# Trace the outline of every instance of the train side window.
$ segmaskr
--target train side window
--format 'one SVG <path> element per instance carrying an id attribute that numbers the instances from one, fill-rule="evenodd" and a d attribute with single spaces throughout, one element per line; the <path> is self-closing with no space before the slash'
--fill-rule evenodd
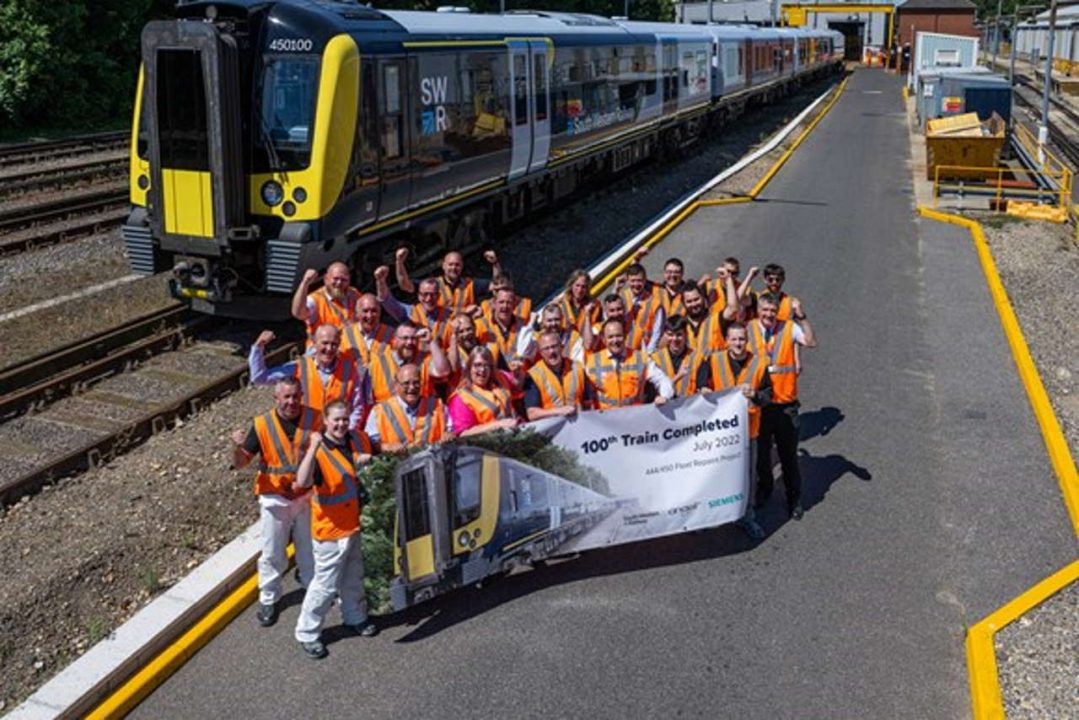
<path id="1" fill-rule="evenodd" d="M 461 527 L 477 520 L 480 514 L 481 498 L 482 462 L 478 459 L 456 466 L 453 475 L 453 510 L 455 527 Z"/>
<path id="2" fill-rule="evenodd" d="M 545 69 L 545 57 L 537 54 L 534 58 L 533 74 L 534 84 L 535 112 L 535 119 L 537 122 L 546 120 L 548 116 L 547 99 L 547 83 Z"/>
<path id="3" fill-rule="evenodd" d="M 533 505 L 542 508 L 548 506 L 547 477 L 539 474 L 528 475 L 531 494 L 531 501 Z"/>
<path id="4" fill-rule="evenodd" d="M 359 120 L 357 127 L 358 139 L 355 149 L 354 165 L 357 169 L 359 185 L 378 182 L 379 113 L 375 100 L 377 96 L 375 76 L 375 69 L 372 64 L 363 64 L 362 69 Z"/>
<path id="5" fill-rule="evenodd" d="M 526 73 L 527 73 L 526 58 L 522 55 L 515 55 L 513 59 L 514 65 L 515 109 L 515 125 L 521 125 L 528 122 L 527 103 L 527 91 L 528 87 Z"/>
<path id="6" fill-rule="evenodd" d="M 488 154 L 510 148 L 508 90 L 509 72 L 505 65 L 505 56 L 486 51 L 469 51 L 448 55 L 421 55 L 419 66 L 421 77 L 437 77 L 445 73 L 445 84 L 431 87 L 432 98 L 436 92 L 439 97 L 424 109 L 426 113 L 434 112 L 433 124 L 420 126 L 420 142 L 435 147 L 442 160 L 454 161 Z"/>
<path id="7" fill-rule="evenodd" d="M 402 479 L 405 497 L 404 520 L 406 542 L 431 534 L 428 500 L 426 471 L 423 467 L 406 473 Z"/>
<path id="8" fill-rule="evenodd" d="M 401 133 L 402 129 L 402 112 L 401 107 L 400 76 L 401 66 L 396 63 L 383 66 L 383 97 L 384 111 L 382 121 L 382 142 L 383 150 L 387 159 L 392 159 L 400 157 L 402 153 Z"/>

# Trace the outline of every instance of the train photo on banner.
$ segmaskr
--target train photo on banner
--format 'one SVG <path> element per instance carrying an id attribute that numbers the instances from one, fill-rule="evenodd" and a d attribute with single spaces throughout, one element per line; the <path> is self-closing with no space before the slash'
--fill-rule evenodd
<path id="1" fill-rule="evenodd" d="M 621 500 L 529 465 L 476 447 L 447 445 L 432 447 L 401 462 L 395 473 L 397 520 L 394 567 L 397 574 L 391 585 L 391 601 L 397 611 L 457 587 L 475 584 L 492 575 L 509 573 L 515 568 L 550 558 L 570 539 L 589 530 L 632 499 Z"/>
<path id="2" fill-rule="evenodd" d="M 171 271 L 171 293 L 201 311 L 239 317 L 280 318 L 288 315 L 288 299 L 304 270 L 344 260 L 358 277 L 365 277 L 405 242 L 415 248 L 416 263 L 430 260 L 451 249 L 475 248 L 494 231 L 644 160 L 678 152 L 752 105 L 787 94 L 791 85 L 838 69 L 843 56 L 842 36 L 832 31 L 638 22 L 567 13 L 520 11 L 500 15 L 380 10 L 355 3 L 308 0 L 198 2 L 180 2 L 175 20 L 149 22 L 144 31 L 130 155 L 131 212 L 122 231 L 133 272 L 148 274 Z"/>

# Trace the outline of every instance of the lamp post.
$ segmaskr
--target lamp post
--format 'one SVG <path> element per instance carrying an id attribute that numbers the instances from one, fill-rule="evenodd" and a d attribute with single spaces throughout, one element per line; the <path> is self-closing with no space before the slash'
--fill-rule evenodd
<path id="1" fill-rule="evenodd" d="M 994 27 L 994 44 L 992 60 L 992 71 L 995 72 L 1000 43 L 1000 27 L 1002 7 L 1002 0 L 998 0 L 996 16 Z"/>
<path id="2" fill-rule="evenodd" d="M 1048 142 L 1049 124 L 1049 108 L 1051 87 L 1055 29 L 1058 0 L 1052 0 L 1050 10 L 1045 75 L 1043 85 L 1042 112 L 1038 135 L 1039 149 L 1039 162 L 1044 163 L 1044 146 Z"/>

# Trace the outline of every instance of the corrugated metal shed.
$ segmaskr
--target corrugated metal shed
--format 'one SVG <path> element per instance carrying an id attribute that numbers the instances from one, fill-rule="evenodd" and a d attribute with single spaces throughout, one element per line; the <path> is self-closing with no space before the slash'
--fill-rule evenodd
<path id="1" fill-rule="evenodd" d="M 979 44 L 979 38 L 938 33 L 918 32 L 915 37 L 915 44 L 907 87 L 917 88 L 919 75 L 927 71 L 950 69 L 961 69 L 975 67 L 977 63 Z"/>

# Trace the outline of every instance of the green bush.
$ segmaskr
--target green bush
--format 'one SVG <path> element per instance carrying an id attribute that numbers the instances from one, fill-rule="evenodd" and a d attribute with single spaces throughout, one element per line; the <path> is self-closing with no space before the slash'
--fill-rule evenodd
<path id="1" fill-rule="evenodd" d="M 167 14 L 173 3 L 159 0 L 73 0 L 66 2 L 47 0 L 7 0 L 0 4 L 0 24 L 5 30 L 4 40 L 0 44 L 0 120 L 7 133 L 30 130 L 47 132 L 50 128 L 93 129 L 121 124 L 130 118 L 139 62 L 141 29 L 147 20 Z"/>

